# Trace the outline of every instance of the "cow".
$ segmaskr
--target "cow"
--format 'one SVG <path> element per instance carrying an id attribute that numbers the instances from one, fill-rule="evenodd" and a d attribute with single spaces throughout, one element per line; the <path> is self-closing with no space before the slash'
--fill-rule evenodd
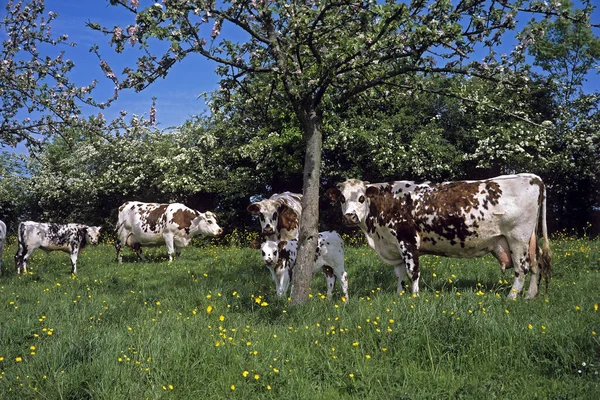
<path id="1" fill-rule="evenodd" d="M 298 238 L 298 228 L 302 210 L 302 195 L 285 191 L 286 192 L 279 194 L 274 194 L 268 199 L 252 203 L 247 207 L 247 211 L 254 215 L 258 215 L 261 226 L 261 232 L 265 240 L 276 241 L 287 241 Z"/>
<path id="2" fill-rule="evenodd" d="M 351 178 L 326 192 L 331 200 L 340 201 L 344 223 L 349 226 L 359 226 L 365 235 L 369 244 L 386 263 L 394 266 L 398 282 L 398 292 L 404 291 L 404 278 L 410 277 L 412 294 L 419 294 L 419 255 L 426 254 L 463 258 L 476 257 L 491 253 L 497 258 L 503 271 L 507 268 L 514 268 L 514 281 L 508 297 L 515 299 L 524 286 L 525 274 L 531 271 L 530 285 L 526 298 L 532 298 L 537 295 L 541 272 L 546 281 L 546 290 L 551 271 L 551 258 L 546 221 L 546 191 L 542 181 L 537 175 L 524 173 L 515 175 L 505 175 L 483 180 L 445 182 L 440 184 L 417 184 L 405 181 L 373 184 Z M 540 217 L 544 244 L 541 250 L 537 244 L 537 230 Z"/>
<path id="3" fill-rule="evenodd" d="M 2 267 L 2 256 L 5 243 L 6 239 L 6 226 L 4 222 L 0 220 L 0 275 L 2 271 L 1 265 Z"/>
<path id="4" fill-rule="evenodd" d="M 119 207 L 118 222 L 116 227 L 117 239 L 115 245 L 118 261 L 122 264 L 121 250 L 123 246 L 128 246 L 144 261 L 146 260 L 141 250 L 141 246 L 156 246 L 166 244 L 169 260 L 173 262 L 173 255 L 179 257 L 182 249 L 190 243 L 193 237 L 201 234 L 212 236 L 222 235 L 222 230 L 217 223 L 216 216 L 211 212 L 202 213 L 179 203 L 164 204 L 129 201 Z"/>
<path id="5" fill-rule="evenodd" d="M 323 270 L 327 284 L 327 294 L 330 299 L 336 279 L 340 282 L 345 299 L 349 299 L 348 290 L 348 277 L 344 267 L 344 260 L 343 241 L 338 232 L 328 231 L 319 233 L 314 265 L 312 266 L 313 273 Z M 263 259 L 275 283 L 277 295 L 282 296 L 287 290 L 292 277 L 297 255 L 298 241 L 294 238 L 293 240 L 276 242 L 268 240 L 262 243 L 261 247 Z"/>
<path id="6" fill-rule="evenodd" d="M 39 248 L 47 252 L 58 250 L 69 253 L 72 266 L 71 274 L 77 274 L 77 260 L 79 252 L 88 244 L 97 245 L 99 240 L 101 227 L 97 226 L 89 226 L 73 223 L 66 224 L 44 223 L 29 221 L 19 223 L 17 234 L 18 246 L 15 258 L 16 269 L 18 274 L 27 272 L 27 261 L 35 250 Z"/>

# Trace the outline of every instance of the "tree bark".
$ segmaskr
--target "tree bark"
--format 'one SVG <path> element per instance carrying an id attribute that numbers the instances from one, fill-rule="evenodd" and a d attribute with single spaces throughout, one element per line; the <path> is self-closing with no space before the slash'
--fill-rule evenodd
<path id="1" fill-rule="evenodd" d="M 303 176 L 303 188 L 302 213 L 300 221 L 297 259 L 292 279 L 291 298 L 291 304 L 303 304 L 307 301 L 312 277 L 312 267 L 314 263 L 316 249 L 318 238 L 320 173 L 322 149 L 322 137 L 321 124 L 322 120 L 319 112 L 312 107 L 304 107 L 297 110 L 306 144 L 306 151 Z"/>

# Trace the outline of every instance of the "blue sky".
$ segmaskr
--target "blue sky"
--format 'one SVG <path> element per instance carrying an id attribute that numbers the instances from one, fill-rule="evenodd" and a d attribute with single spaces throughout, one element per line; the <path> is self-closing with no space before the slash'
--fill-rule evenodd
<path id="1" fill-rule="evenodd" d="M 60 15 L 52 24 L 54 34 L 69 34 L 69 40 L 77 43 L 77 47 L 65 47 L 66 56 L 75 62 L 72 77 L 78 85 L 87 85 L 95 79 L 100 83 L 93 93 L 98 102 L 112 97 L 114 84 L 105 78 L 95 54 L 88 51 L 96 42 L 100 47 L 100 53 L 118 75 L 125 66 L 135 67 L 136 54 L 129 46 L 123 54 L 118 54 L 108 44 L 109 38 L 86 27 L 86 21 L 99 22 L 102 26 L 112 27 L 118 25 L 124 26 L 133 21 L 129 13 L 117 7 L 108 6 L 108 0 L 46 0 L 46 11 L 54 11 Z M 197 97 L 203 92 L 209 92 L 218 88 L 218 80 L 214 71 L 216 64 L 199 56 L 191 56 L 174 66 L 166 79 L 160 79 L 141 92 L 137 93 L 131 90 L 121 92 L 118 99 L 109 109 L 102 111 L 108 118 L 116 116 L 121 109 L 133 114 L 148 116 L 153 97 L 157 97 L 157 120 L 159 128 L 166 128 L 181 124 L 192 115 L 204 113 L 206 107 L 204 99 Z M 100 110 L 93 109 L 94 114 Z M 143 0 L 140 5 L 146 5 Z"/>
<path id="2" fill-rule="evenodd" d="M 46 12 L 53 11 L 60 15 L 53 23 L 53 33 L 57 35 L 65 33 L 69 35 L 69 40 L 77 43 L 76 47 L 64 47 L 66 57 L 74 61 L 76 66 L 72 72 L 71 78 L 79 85 L 88 85 L 96 78 L 99 82 L 98 88 L 93 92 L 98 102 L 112 97 L 113 83 L 104 77 L 97 58 L 89 49 L 95 44 L 100 45 L 103 58 L 109 62 L 117 74 L 126 66 L 134 67 L 137 54 L 128 46 L 123 54 L 117 54 L 108 44 L 108 37 L 104 37 L 101 33 L 93 31 L 85 26 L 87 21 L 98 22 L 103 26 L 112 27 L 118 25 L 124 26 L 133 21 L 130 14 L 121 8 L 109 6 L 107 0 L 46 0 Z M 121 92 L 119 98 L 109 109 L 102 111 L 108 119 L 116 116 L 122 108 L 130 114 L 148 115 L 153 96 L 157 98 L 157 120 L 159 128 L 166 128 L 181 124 L 192 115 L 201 114 L 207 109 L 204 100 L 198 96 L 204 92 L 210 92 L 218 88 L 218 78 L 214 71 L 216 64 L 199 56 L 190 56 L 174 66 L 167 77 L 157 81 L 140 93 L 129 91 Z M 600 77 L 598 73 L 593 73 L 585 86 L 588 92 L 600 89 Z M 600 23 L 600 10 L 597 9 L 592 22 Z M 141 0 L 141 6 L 147 6 L 153 2 Z M 4 10 L 7 0 L 0 0 L 0 4 Z M 89 111 L 97 114 L 98 110 L 94 109 Z"/>

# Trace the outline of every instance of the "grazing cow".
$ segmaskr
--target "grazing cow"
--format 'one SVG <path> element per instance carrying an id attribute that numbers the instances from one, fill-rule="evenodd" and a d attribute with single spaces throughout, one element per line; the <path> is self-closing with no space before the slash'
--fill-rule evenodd
<path id="1" fill-rule="evenodd" d="M 2 256 L 6 238 L 6 226 L 4 222 L 0 220 L 0 273 L 1 275 L 2 267 L 1 269 L 2 263 Z"/>
<path id="2" fill-rule="evenodd" d="M 313 274 L 323 269 L 327 284 L 327 296 L 331 296 L 335 281 L 339 280 L 344 296 L 349 300 L 348 291 L 348 279 L 347 274 L 344 268 L 344 259 L 343 242 L 340 236 L 337 232 L 330 231 L 319 233 L 317 248 L 313 268 Z M 296 261 L 298 241 L 295 239 L 288 241 L 282 241 L 278 243 L 273 241 L 266 241 L 262 243 L 261 248 L 264 262 L 271 273 L 272 277 L 275 282 L 277 294 L 280 296 L 287 292 L 288 287 L 292 277 L 293 271 Z"/>
<path id="3" fill-rule="evenodd" d="M 298 226 L 302 210 L 302 195 L 289 192 L 285 192 L 280 194 L 274 194 L 270 198 L 250 204 L 247 209 L 251 214 L 259 216 L 262 234 L 266 240 L 276 241 L 298 239 Z"/>
<path id="4" fill-rule="evenodd" d="M 551 253 L 549 247 L 546 220 L 546 194 L 544 184 L 538 176 L 531 174 L 501 176 L 485 180 L 445 182 L 437 185 L 399 182 L 372 184 L 358 180 L 349 180 L 326 192 L 331 200 L 340 200 L 345 225 L 359 226 L 367 238 L 369 244 L 386 263 L 394 266 L 398 281 L 398 292 L 403 290 L 406 274 L 412 280 L 412 293 L 418 293 L 419 269 L 419 255 L 430 254 L 462 258 L 476 257 L 491 253 L 498 259 L 503 270 L 514 267 L 514 282 L 509 297 L 514 299 L 522 290 L 526 273 L 531 270 L 532 274 L 527 299 L 537 296 L 540 273 L 546 278 L 546 286 L 550 275 Z M 544 244 L 542 250 L 537 247 L 537 229 L 541 213 Z"/>
<path id="5" fill-rule="evenodd" d="M 72 265 L 72 274 L 77 274 L 77 260 L 79 252 L 89 243 L 93 245 L 98 244 L 101 227 L 95 227 L 72 223 L 63 225 L 51 223 L 42 223 L 28 221 L 19 223 L 17 234 L 18 248 L 15 257 L 15 261 L 17 273 L 27 273 L 27 262 L 35 249 L 40 248 L 47 252 L 58 250 L 70 253 L 70 257 Z"/>
<path id="6" fill-rule="evenodd" d="M 210 212 L 202 213 L 179 203 L 166 204 L 148 203 L 129 201 L 119 207 L 117 229 L 117 239 L 115 246 L 119 263 L 122 263 L 121 250 L 123 246 L 129 246 L 142 260 L 146 260 L 141 251 L 141 246 L 156 246 L 166 244 L 169 260 L 173 261 L 173 254 L 179 257 L 182 248 L 186 247 L 194 237 L 200 234 L 215 236 L 222 234 L 222 230 L 217 223 L 215 215 Z"/>

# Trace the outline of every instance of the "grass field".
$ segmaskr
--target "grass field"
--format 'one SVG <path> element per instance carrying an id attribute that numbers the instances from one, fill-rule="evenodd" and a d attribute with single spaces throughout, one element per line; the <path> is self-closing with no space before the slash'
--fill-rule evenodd
<path id="1" fill-rule="evenodd" d="M 512 280 L 512 272 L 502 273 L 492 256 L 469 260 L 422 257 L 421 294 L 396 296 L 394 272 L 367 247 L 346 247 L 351 299 L 344 303 L 337 286 L 332 300 L 324 299 L 325 283 L 320 275 L 313 280 L 311 297 L 305 306 L 294 307 L 274 295 L 274 287 L 256 249 L 212 246 L 185 248 L 181 259 L 168 264 L 165 248 L 149 249 L 150 262 L 137 262 L 130 251 L 121 266 L 114 261 L 114 249 L 108 244 L 86 249 L 79 257 L 77 277 L 71 277 L 68 254 L 35 252 L 29 274 L 20 277 L 13 271 L 14 242 L 4 252 L 0 292 L 0 399 L 217 399 L 221 398 L 332 399 L 599 399 L 600 394 L 600 240 L 554 238 L 554 273 L 547 296 L 542 285 L 539 297 L 532 301 L 506 299 Z"/>

